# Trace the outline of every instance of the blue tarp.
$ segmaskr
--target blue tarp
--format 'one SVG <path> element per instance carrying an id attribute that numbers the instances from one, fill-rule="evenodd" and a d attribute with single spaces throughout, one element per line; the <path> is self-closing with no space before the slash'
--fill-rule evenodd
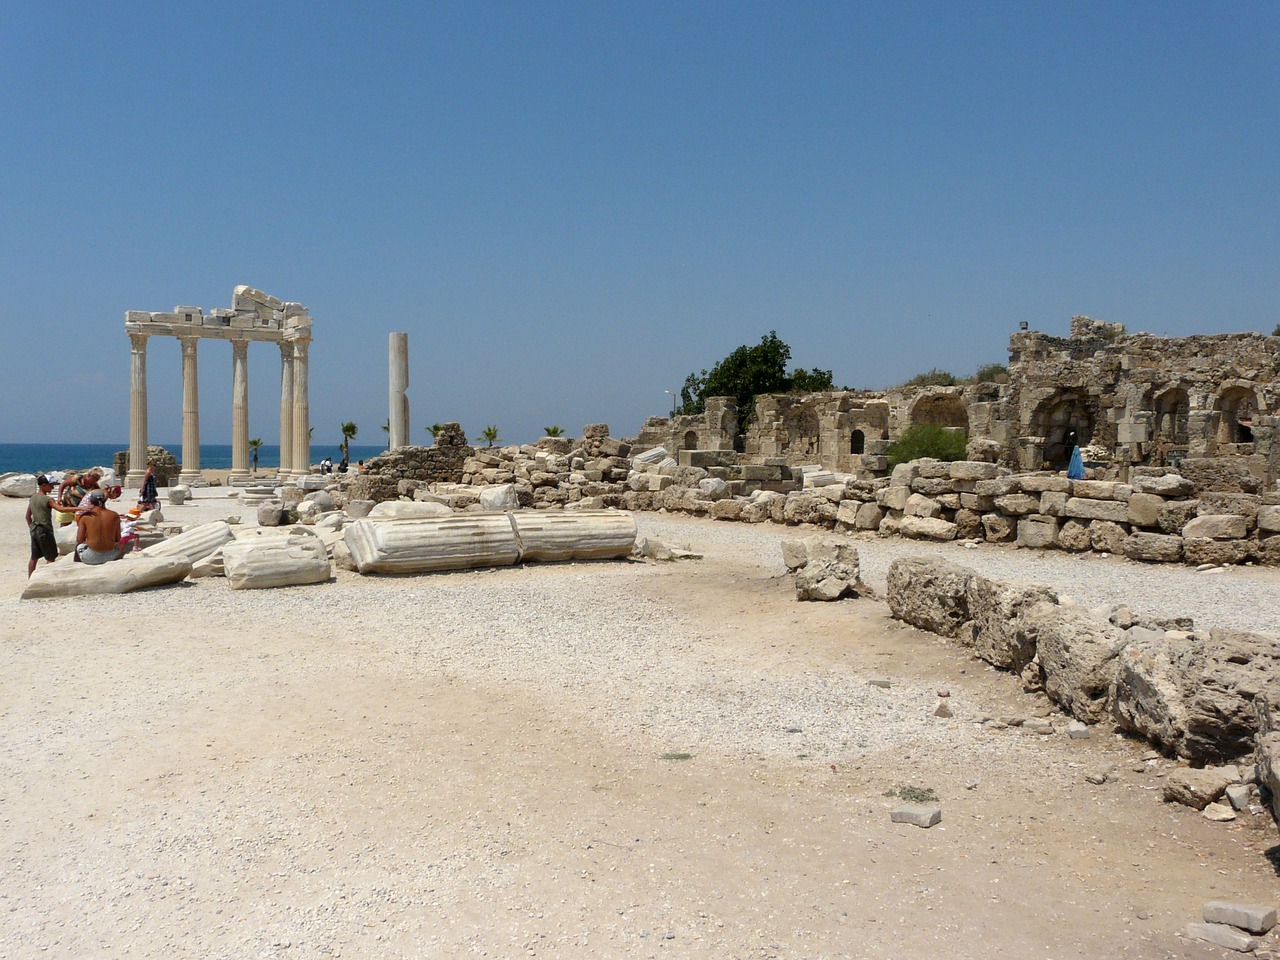
<path id="1" fill-rule="evenodd" d="M 1081 453 L 1079 446 L 1075 446 L 1073 449 L 1067 471 L 1067 478 L 1074 480 L 1080 480 L 1085 478 L 1085 473 Z"/>

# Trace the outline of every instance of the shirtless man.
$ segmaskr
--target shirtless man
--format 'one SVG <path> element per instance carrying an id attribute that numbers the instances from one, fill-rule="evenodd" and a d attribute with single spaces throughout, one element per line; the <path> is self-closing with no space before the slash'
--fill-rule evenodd
<path id="1" fill-rule="evenodd" d="M 121 520 L 119 514 L 105 506 L 106 494 L 100 490 L 92 490 L 88 496 L 89 510 L 76 516 L 78 525 L 76 555 L 78 561 L 91 565 L 102 564 L 119 558 L 121 542 Z"/>

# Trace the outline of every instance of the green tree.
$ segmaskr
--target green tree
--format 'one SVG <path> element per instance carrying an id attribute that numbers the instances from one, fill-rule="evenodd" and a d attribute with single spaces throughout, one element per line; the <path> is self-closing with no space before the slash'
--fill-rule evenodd
<path id="1" fill-rule="evenodd" d="M 554 425 L 552 426 L 544 427 L 545 436 L 554 438 L 564 436 L 564 429 L 558 425 Z"/>
<path id="2" fill-rule="evenodd" d="M 426 428 L 431 433 L 433 440 L 433 442 L 437 440 L 440 434 L 444 430 L 444 426 L 437 421 Z"/>
<path id="3" fill-rule="evenodd" d="M 382 431 L 389 435 L 390 429 L 389 420 L 384 422 L 381 426 Z"/>
<path id="4" fill-rule="evenodd" d="M 798 369 L 788 375 L 786 367 L 791 355 L 790 347 L 776 335 L 776 331 L 771 331 L 756 345 L 739 347 L 709 370 L 689 374 L 680 392 L 680 403 L 677 412 L 686 415 L 703 413 L 707 397 L 725 396 L 734 398 L 737 403 L 740 424 L 748 424 L 754 415 L 754 398 L 760 394 L 816 391 L 832 388 L 832 372 L 816 368 L 812 370 Z"/>
<path id="5" fill-rule="evenodd" d="M 497 425 L 488 425 L 483 430 L 481 436 L 486 442 L 488 446 L 492 447 L 495 443 L 499 443 L 499 431 Z"/>
<path id="6" fill-rule="evenodd" d="M 358 433 L 358 426 L 353 422 L 343 422 L 340 427 L 343 439 L 340 445 L 344 458 L 349 459 L 349 448 L 350 440 L 355 438 Z"/>
<path id="7" fill-rule="evenodd" d="M 259 454 L 260 449 L 263 445 L 263 440 L 260 438 L 253 438 L 248 441 L 252 457 L 252 472 L 256 474 L 258 468 Z"/>
<path id="8" fill-rule="evenodd" d="M 1271 335 L 1275 337 L 1280 337 L 1280 324 L 1277 324 L 1273 331 Z"/>
<path id="9" fill-rule="evenodd" d="M 942 461 L 955 461 L 965 459 L 967 441 L 962 431 L 950 430 L 934 424 L 918 424 L 907 429 L 899 439 L 890 444 L 886 452 L 890 468 L 912 460 L 928 457 Z"/>

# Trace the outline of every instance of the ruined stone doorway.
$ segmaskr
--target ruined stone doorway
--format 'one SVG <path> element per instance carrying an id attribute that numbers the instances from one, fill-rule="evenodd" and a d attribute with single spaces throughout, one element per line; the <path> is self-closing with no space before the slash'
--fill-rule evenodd
<path id="1" fill-rule="evenodd" d="M 683 449 L 690 450 L 698 449 L 698 435 L 696 431 L 690 430 L 685 433 L 683 440 Z"/>
<path id="2" fill-rule="evenodd" d="M 1043 457 L 1052 470 L 1066 468 L 1074 446 L 1085 446 L 1092 442 L 1095 426 L 1093 407 L 1088 397 L 1073 391 L 1057 393 L 1042 403 L 1032 418 L 1032 429 L 1035 434 L 1045 438 Z"/>
<path id="3" fill-rule="evenodd" d="M 1254 442 L 1253 429 L 1254 421 L 1258 406 L 1256 395 L 1251 388 L 1240 386 L 1233 386 L 1224 391 L 1216 404 L 1218 414 L 1217 441 L 1221 444 L 1249 444 Z"/>
<path id="4" fill-rule="evenodd" d="M 951 429 L 961 430 L 967 437 L 969 426 L 967 410 L 962 398 L 952 394 L 936 394 L 919 397 L 912 409 L 911 416 L 911 425 L 929 424 Z"/>
<path id="5" fill-rule="evenodd" d="M 850 453 L 854 455 L 860 455 L 864 453 L 865 447 L 865 433 L 861 430 L 855 430 L 851 432 L 850 441 Z"/>

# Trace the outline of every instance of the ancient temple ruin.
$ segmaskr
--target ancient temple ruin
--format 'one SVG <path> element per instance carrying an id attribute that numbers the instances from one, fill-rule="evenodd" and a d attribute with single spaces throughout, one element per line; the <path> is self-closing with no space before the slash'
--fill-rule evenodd
<path id="1" fill-rule="evenodd" d="M 146 360 L 148 339 L 153 336 L 175 336 L 181 343 L 183 384 L 181 481 L 188 484 L 200 480 L 199 402 L 197 349 L 200 339 L 229 341 L 232 348 L 232 458 L 231 483 L 244 483 L 249 477 L 248 396 L 248 345 L 255 340 L 277 344 L 281 357 L 280 437 L 280 478 L 296 477 L 310 473 L 310 436 L 308 386 L 308 346 L 311 341 L 312 317 L 300 303 L 285 302 L 242 284 L 234 289 L 231 309 L 215 308 L 206 314 L 197 306 L 176 306 L 172 312 L 127 311 L 124 324 L 131 343 L 130 432 L 128 486 L 140 486 L 145 471 L 148 446 Z"/>

